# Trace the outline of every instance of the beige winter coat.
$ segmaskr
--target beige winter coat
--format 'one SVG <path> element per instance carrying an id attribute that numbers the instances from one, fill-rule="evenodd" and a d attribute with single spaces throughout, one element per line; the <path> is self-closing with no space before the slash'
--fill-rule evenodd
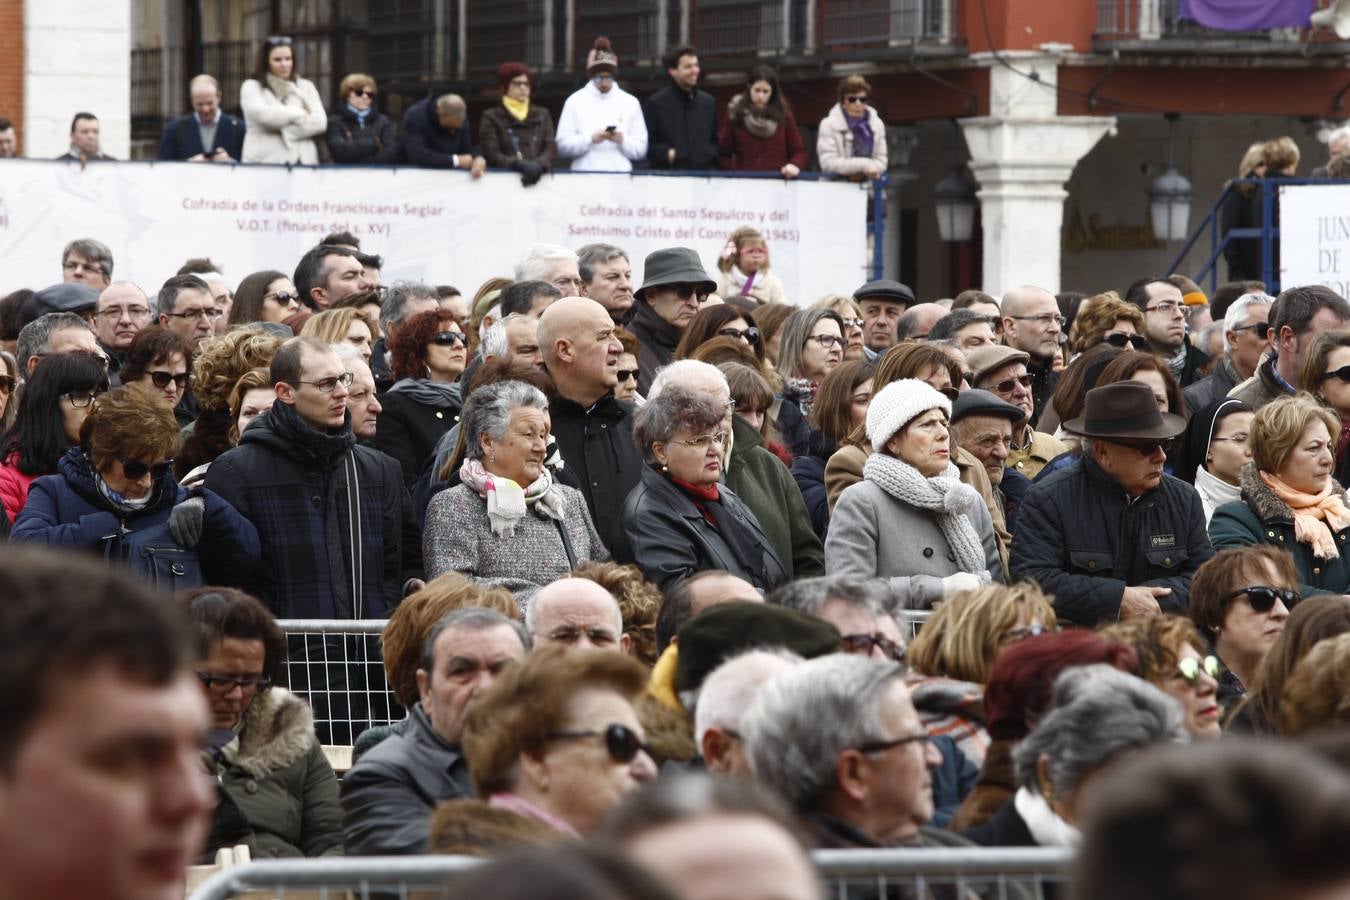
<path id="1" fill-rule="evenodd" d="M 252 79 L 244 81 L 240 90 L 240 101 L 246 125 L 241 163 L 294 163 L 312 165 L 319 162 L 317 146 L 314 139 L 326 133 L 327 116 L 314 83 L 298 77 L 280 97 L 268 84 Z"/>

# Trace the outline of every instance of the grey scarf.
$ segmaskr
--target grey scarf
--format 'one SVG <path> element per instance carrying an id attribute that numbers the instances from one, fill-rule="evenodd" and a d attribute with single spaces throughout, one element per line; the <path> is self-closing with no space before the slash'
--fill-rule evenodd
<path id="1" fill-rule="evenodd" d="M 416 379 L 406 378 L 398 381 L 390 388 L 391 392 L 404 393 L 416 402 L 429 406 L 442 407 L 459 407 L 461 403 L 461 388 L 459 384 L 433 381 L 426 379 Z"/>
<path id="2" fill-rule="evenodd" d="M 775 119 L 758 112 L 751 104 L 747 103 L 742 116 L 742 124 L 749 133 L 760 139 L 767 139 L 773 136 L 778 130 L 779 122 Z"/>
<path id="3" fill-rule="evenodd" d="M 950 463 L 943 475 L 926 478 L 913 467 L 894 457 L 873 453 L 866 462 L 863 470 L 864 478 L 876 484 L 892 497 L 907 505 L 934 513 L 945 538 L 956 556 L 957 564 L 961 571 L 979 576 L 984 585 L 990 581 L 982 542 L 968 514 L 983 500 L 974 489 L 959 480 L 958 470 Z"/>

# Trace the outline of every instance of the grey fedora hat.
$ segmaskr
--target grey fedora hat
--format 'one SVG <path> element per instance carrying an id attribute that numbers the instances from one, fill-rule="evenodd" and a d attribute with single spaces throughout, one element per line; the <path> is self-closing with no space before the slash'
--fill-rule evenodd
<path id="1" fill-rule="evenodd" d="M 635 293 L 636 299 L 643 299 L 645 291 L 649 288 L 675 284 L 693 284 L 711 293 L 716 290 L 716 282 L 708 276 L 696 250 L 684 247 L 670 247 L 649 253 L 644 262 L 644 280 L 642 285 Z"/>

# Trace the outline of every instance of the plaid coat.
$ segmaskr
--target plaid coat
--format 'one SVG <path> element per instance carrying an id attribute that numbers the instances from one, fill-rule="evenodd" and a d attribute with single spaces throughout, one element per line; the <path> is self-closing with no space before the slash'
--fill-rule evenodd
<path id="1" fill-rule="evenodd" d="M 355 444 L 348 422 L 337 434 L 320 432 L 308 426 L 290 406 L 279 402 L 245 431 L 238 446 L 219 457 L 207 470 L 206 486 L 227 500 L 257 528 L 262 547 L 262 564 L 252 588 L 280 618 L 386 618 L 400 599 L 405 578 L 420 577 L 420 530 L 413 519 L 399 464 L 379 451 Z"/>

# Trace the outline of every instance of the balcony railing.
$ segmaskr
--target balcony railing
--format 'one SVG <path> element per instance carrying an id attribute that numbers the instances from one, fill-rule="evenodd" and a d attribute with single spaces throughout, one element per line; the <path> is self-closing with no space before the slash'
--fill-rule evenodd
<path id="1" fill-rule="evenodd" d="M 293 17 L 297 69 L 316 84 L 327 107 L 332 107 L 341 77 L 352 71 L 369 72 L 381 90 L 381 108 L 397 118 L 407 106 L 434 90 L 456 89 L 471 95 L 496 85 L 495 71 L 504 60 L 524 60 L 555 90 L 578 83 L 595 36 L 609 36 L 625 74 L 662 76 L 661 56 L 667 47 L 686 41 L 699 48 L 705 72 L 739 71 L 760 60 L 785 69 L 804 64 L 817 71 L 819 58 L 884 61 L 886 57 L 922 51 L 948 54 L 961 51 L 956 0 L 544 0 L 389 0 L 385 3 L 342 3 L 338 0 L 306 0 L 295 8 L 308 11 Z M 168 119 L 187 112 L 188 54 L 183 46 L 132 50 L 132 137 L 156 140 Z M 220 80 L 225 110 L 237 114 L 239 85 L 250 76 L 257 44 L 249 40 L 224 40 L 204 44 L 204 70 Z M 1151 0 L 1110 0 L 1125 6 Z M 343 13 L 324 27 L 323 15 Z"/>
<path id="2" fill-rule="evenodd" d="M 1159 50 L 1196 44 L 1214 47 L 1225 44 L 1248 47 L 1264 45 L 1277 49 L 1295 49 L 1299 47 L 1299 29 L 1278 29 L 1240 32 L 1211 29 L 1180 17 L 1181 0 L 1097 0 L 1097 27 L 1095 36 L 1098 43 L 1116 45 L 1123 43 L 1147 50 L 1151 43 Z"/>

